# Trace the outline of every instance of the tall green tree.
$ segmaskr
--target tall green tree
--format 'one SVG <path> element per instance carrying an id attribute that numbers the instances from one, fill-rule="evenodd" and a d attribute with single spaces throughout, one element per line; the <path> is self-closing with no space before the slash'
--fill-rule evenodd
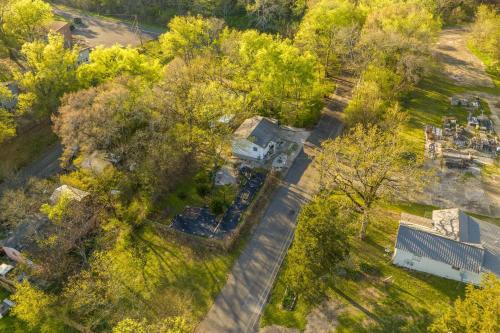
<path id="1" fill-rule="evenodd" d="M 78 52 L 77 48 L 71 49 L 65 49 L 63 36 L 59 34 L 50 34 L 48 37 L 48 42 L 38 41 L 24 44 L 21 51 L 26 60 L 25 63 L 26 71 L 18 72 L 15 76 L 19 82 L 22 93 L 19 96 L 18 108 L 21 113 L 26 112 L 32 112 L 38 115 L 48 115 L 55 111 L 60 103 L 60 98 L 66 93 L 75 90 L 78 86 L 78 81 L 76 75 Z"/>
<path id="2" fill-rule="evenodd" d="M 54 305 L 55 301 L 54 297 L 45 293 L 25 280 L 23 282 L 16 285 L 16 292 L 11 297 L 16 304 L 16 305 L 12 310 L 12 314 L 27 324 L 30 329 L 42 331 L 44 330 L 49 331 L 55 328 L 61 329 L 52 316 L 50 308 Z"/>
<path id="3" fill-rule="evenodd" d="M 351 235 L 350 227 L 353 217 L 348 210 L 341 208 L 335 197 L 317 197 L 310 203 L 303 207 L 300 213 L 294 240 L 287 256 L 284 277 L 288 287 L 294 292 L 306 298 L 313 298 L 320 295 L 322 288 L 321 280 L 325 277 L 331 277 L 338 265 L 349 253 L 350 248 L 349 239 Z"/>
<path id="4" fill-rule="evenodd" d="M 161 76 L 161 66 L 157 60 L 148 58 L 146 55 L 140 54 L 137 49 L 116 45 L 108 48 L 99 46 L 90 53 L 90 62 L 79 66 L 77 70 L 77 75 L 81 85 L 85 87 L 94 86 L 113 79 L 121 75 L 140 76 L 147 81 L 152 83 L 158 81 Z"/>
<path id="5" fill-rule="evenodd" d="M 489 274 L 484 277 L 481 287 L 470 285 L 466 286 L 466 293 L 464 298 L 460 298 L 456 300 L 452 307 L 440 316 L 436 318 L 434 322 L 430 327 L 429 331 L 433 333 L 447 333 L 451 332 L 462 333 L 497 333 L 500 329 L 500 280 L 492 274 Z"/>
<path id="6" fill-rule="evenodd" d="M 473 47 L 483 54 L 488 58 L 488 66 L 498 73 L 500 73 L 500 16 L 497 11 L 493 6 L 482 5 L 477 8 L 476 19 L 473 25 L 472 24 L 471 35 L 469 41 Z"/>
<path id="7" fill-rule="evenodd" d="M 359 38 L 361 28 L 364 18 L 362 13 L 354 3 L 346 0 L 322 0 L 309 9 L 300 24 L 299 29 L 295 37 L 295 42 L 298 46 L 315 54 L 323 66 L 326 76 L 330 76 L 335 74 L 339 70 L 339 66 L 354 56 L 354 48 Z"/>
<path id="8" fill-rule="evenodd" d="M 255 26 L 261 30 L 273 32 L 278 32 L 290 37 L 294 22 L 301 18 L 306 8 L 306 0 L 251 0 L 246 2 L 247 11 L 251 13 L 253 17 Z"/>
<path id="9" fill-rule="evenodd" d="M 250 30 L 242 33 L 240 38 L 238 60 L 240 68 L 237 80 L 253 102 L 255 107 L 260 113 L 277 118 L 287 123 L 302 126 L 309 124 L 316 120 L 323 105 L 323 97 L 330 88 L 322 79 L 321 75 L 322 69 L 315 56 L 308 52 L 303 53 L 287 39 L 282 39 Z"/>
<path id="10" fill-rule="evenodd" d="M 409 153 L 404 143 L 398 134 L 400 128 L 392 126 L 388 131 L 373 125 L 366 127 L 359 124 L 346 134 L 340 137 L 323 142 L 321 152 L 317 159 L 321 174 L 321 186 L 327 191 L 334 193 L 339 192 L 348 198 L 354 210 L 360 214 L 361 219 L 359 236 L 362 240 L 365 236 L 369 222 L 369 216 L 372 208 L 381 201 L 390 201 L 403 196 L 410 190 L 414 191 L 423 188 L 427 174 L 421 168 L 421 162 L 414 155 Z"/>
<path id="11" fill-rule="evenodd" d="M 16 127 L 11 113 L 5 109 L 4 108 L 0 108 L 0 143 L 1 143 L 7 139 L 12 137 L 16 135 Z"/>
<path id="12" fill-rule="evenodd" d="M 43 1 L 39 0 L 5 0 L 0 3 L 0 42 L 9 50 L 9 54 L 12 59 L 16 59 L 18 55 L 16 51 L 26 42 L 33 42 L 46 32 L 45 27 L 53 17 L 50 5 Z"/>
<path id="13" fill-rule="evenodd" d="M 169 31 L 164 34 L 160 37 L 160 41 L 161 49 L 167 61 L 180 56 L 184 61 L 188 62 L 196 56 L 204 53 L 205 51 L 214 47 L 224 26 L 223 21 L 213 18 L 205 19 L 200 16 L 176 16 L 168 24 Z"/>
<path id="14" fill-rule="evenodd" d="M 14 119 L 13 115 L 10 111 L 3 107 L 3 102 L 9 103 L 13 98 L 12 94 L 8 88 L 2 83 L 0 83 L 0 144 L 7 139 L 16 135 L 16 128 Z"/>
<path id="15" fill-rule="evenodd" d="M 357 124 L 361 124 L 365 126 L 371 125 L 379 125 L 386 120 L 388 116 L 391 112 L 398 111 L 399 107 L 395 102 L 402 92 L 402 80 L 400 76 L 394 72 L 384 67 L 370 65 L 362 74 L 359 81 L 353 90 L 352 97 L 348 105 L 344 111 L 345 121 L 349 127 L 353 127 Z"/>
<path id="16" fill-rule="evenodd" d="M 417 83 L 426 72 L 431 54 L 430 49 L 437 36 L 440 26 L 440 21 L 431 11 L 424 8 L 414 1 L 407 2 L 396 2 L 385 5 L 370 12 L 363 27 L 358 48 L 359 55 L 364 67 L 371 64 L 388 68 L 400 75 L 404 84 L 408 86 Z"/>

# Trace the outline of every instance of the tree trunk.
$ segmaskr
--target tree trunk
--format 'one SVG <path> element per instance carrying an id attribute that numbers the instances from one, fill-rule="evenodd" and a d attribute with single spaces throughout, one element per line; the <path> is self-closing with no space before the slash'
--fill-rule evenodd
<path id="1" fill-rule="evenodd" d="M 369 221 L 369 219 L 368 212 L 364 211 L 361 220 L 361 226 L 359 236 L 359 237 L 362 241 L 366 236 L 367 229 Z"/>

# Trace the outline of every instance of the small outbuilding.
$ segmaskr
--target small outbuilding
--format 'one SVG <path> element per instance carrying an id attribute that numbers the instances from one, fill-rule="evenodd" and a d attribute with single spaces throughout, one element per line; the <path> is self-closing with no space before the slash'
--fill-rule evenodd
<path id="1" fill-rule="evenodd" d="M 51 204 L 56 204 L 60 199 L 63 196 L 69 197 L 71 200 L 75 200 L 79 202 L 89 195 L 89 193 L 78 189 L 68 185 L 63 185 L 54 190 L 54 191 L 49 200 L 50 200 Z"/>
<path id="2" fill-rule="evenodd" d="M 63 21 L 54 21 L 49 24 L 48 28 L 49 32 L 56 33 L 58 33 L 62 35 L 64 39 L 64 43 L 65 47 L 70 48 L 72 47 L 72 34 L 71 27 L 70 23 Z"/>
<path id="3" fill-rule="evenodd" d="M 277 142 L 277 138 L 279 131 L 279 126 L 276 120 L 260 116 L 256 116 L 245 120 L 237 130 L 233 133 L 232 148 L 233 155 L 243 159 L 256 160 L 264 160 L 271 154 L 274 152 Z"/>
<path id="4" fill-rule="evenodd" d="M 5 263 L 1 263 L 3 264 L 0 264 L 0 276 L 5 277 L 14 267 L 11 265 Z"/>
<path id="5" fill-rule="evenodd" d="M 90 47 L 84 47 L 79 50 L 78 58 L 77 61 L 78 65 L 80 65 L 91 62 L 90 61 L 90 54 L 92 50 L 92 48 Z"/>
<path id="6" fill-rule="evenodd" d="M 2 318 L 9 312 L 11 308 L 15 307 L 16 304 L 12 301 L 8 299 L 4 299 L 0 305 L 0 318 Z"/>

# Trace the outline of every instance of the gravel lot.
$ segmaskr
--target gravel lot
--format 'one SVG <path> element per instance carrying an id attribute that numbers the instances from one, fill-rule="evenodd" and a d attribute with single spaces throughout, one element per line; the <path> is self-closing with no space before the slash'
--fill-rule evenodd
<path id="1" fill-rule="evenodd" d="M 124 46 L 130 45 L 137 46 L 144 42 L 157 38 L 163 32 L 159 29 L 154 29 L 155 31 L 141 27 L 138 32 L 131 24 L 112 19 L 101 17 L 88 15 L 78 10 L 58 7 L 54 6 L 53 12 L 57 15 L 64 17 L 65 19 L 72 20 L 76 17 L 82 18 L 83 26 L 77 26 L 73 33 L 74 38 L 84 39 L 89 46 L 94 47 L 100 45 L 108 47 L 117 44 Z"/>

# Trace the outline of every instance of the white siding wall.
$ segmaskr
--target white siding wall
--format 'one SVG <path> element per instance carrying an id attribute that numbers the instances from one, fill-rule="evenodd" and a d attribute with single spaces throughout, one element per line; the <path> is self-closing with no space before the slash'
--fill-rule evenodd
<path id="1" fill-rule="evenodd" d="M 233 139 L 232 146 L 232 151 L 234 155 L 242 157 L 248 157 L 254 159 L 263 159 L 270 149 L 270 146 L 275 145 L 273 146 L 277 145 L 272 141 L 264 148 L 261 147 L 246 139 L 238 138 Z"/>
<path id="2" fill-rule="evenodd" d="M 242 157 L 248 157 L 254 159 L 262 159 L 268 151 L 246 139 L 237 138 L 233 140 L 232 144 L 232 148 L 233 154 Z"/>
<path id="3" fill-rule="evenodd" d="M 396 265 L 431 274 L 450 279 L 465 282 L 472 283 L 477 285 L 480 284 L 482 274 L 463 270 L 457 270 L 452 268 L 452 266 L 444 263 L 427 258 L 416 256 L 409 252 L 399 249 L 395 249 L 393 259 L 393 263 Z"/>

